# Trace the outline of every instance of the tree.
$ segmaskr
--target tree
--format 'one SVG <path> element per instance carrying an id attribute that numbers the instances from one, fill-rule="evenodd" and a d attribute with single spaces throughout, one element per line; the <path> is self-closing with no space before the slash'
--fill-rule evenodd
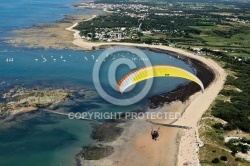
<path id="1" fill-rule="evenodd" d="M 221 155 L 220 160 L 225 161 L 227 161 L 227 157 L 226 156 L 222 156 Z"/>
<path id="2" fill-rule="evenodd" d="M 223 124 L 221 123 L 215 123 L 212 127 L 216 129 L 220 129 L 223 128 Z"/>
<path id="3" fill-rule="evenodd" d="M 143 33 L 139 32 L 137 32 L 138 37 L 142 37 L 143 35 Z"/>
<path id="4" fill-rule="evenodd" d="M 215 163 L 219 163 L 220 162 L 219 158 L 215 158 L 210 162 Z"/>

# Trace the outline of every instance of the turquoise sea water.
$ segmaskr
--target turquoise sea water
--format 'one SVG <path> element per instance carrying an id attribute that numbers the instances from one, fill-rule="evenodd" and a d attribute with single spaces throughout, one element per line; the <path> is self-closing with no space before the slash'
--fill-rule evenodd
<path id="1" fill-rule="evenodd" d="M 80 98 L 74 100 L 70 106 L 59 105 L 56 109 L 72 112 L 97 111 L 104 112 L 114 112 L 118 110 L 121 112 L 130 111 L 145 106 L 147 102 L 147 97 L 172 90 L 179 86 L 188 83 L 184 79 L 155 79 L 152 89 L 146 98 L 139 103 L 125 107 L 121 107 L 110 104 L 101 98 L 96 91 L 93 84 L 92 73 L 93 67 L 97 59 L 104 50 L 100 50 L 92 52 L 68 50 L 45 50 L 40 48 L 30 49 L 23 47 L 12 47 L 4 42 L 12 35 L 11 30 L 24 28 L 41 23 L 46 23 L 62 19 L 63 15 L 80 13 L 85 14 L 93 14 L 97 11 L 85 10 L 77 10 L 71 7 L 75 0 L 63 0 L 59 1 L 39 0 L 2 0 L 0 7 L 0 89 L 1 96 L 6 91 L 16 85 L 31 88 L 35 87 L 83 89 L 85 94 L 91 92 L 95 97 L 95 101 L 85 101 Z M 90 145 L 96 142 L 89 138 L 92 130 L 90 122 L 75 120 L 70 120 L 65 117 L 49 114 L 42 111 L 39 111 L 19 116 L 12 120 L 13 124 L 10 128 L 0 127 L 0 166 L 12 166 L 16 165 L 21 166 L 58 166 L 62 165 L 67 166 L 75 165 L 75 155 L 81 151 L 81 147 Z M 130 97 L 139 92 L 143 87 L 145 83 L 140 83 L 134 88 L 133 93 L 128 93 L 127 96 L 122 96 L 117 92 L 112 89 L 107 79 L 107 74 L 111 63 L 119 58 L 124 57 L 132 60 L 136 56 L 132 53 L 126 52 L 119 52 L 109 57 L 105 63 L 103 63 L 101 81 L 103 87 L 107 92 L 115 97 L 123 99 Z M 194 69 L 184 62 L 178 59 L 163 53 L 157 53 L 147 50 L 142 50 L 148 57 L 152 64 L 167 64 L 180 67 L 195 73 Z M 131 70 L 125 66 L 121 66 L 119 71 L 116 76 L 118 80 Z M 143 67 L 143 60 L 133 60 L 138 67 Z M 13 59 L 13 62 L 6 62 L 7 59 Z M 43 62 L 45 57 L 46 62 Z"/>

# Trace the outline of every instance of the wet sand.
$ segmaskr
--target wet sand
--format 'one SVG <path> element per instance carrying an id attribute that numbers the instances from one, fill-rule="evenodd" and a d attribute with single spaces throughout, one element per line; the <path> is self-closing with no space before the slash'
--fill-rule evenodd
<path id="1" fill-rule="evenodd" d="M 166 166 L 171 166 L 176 165 L 176 160 L 178 149 L 178 137 L 179 129 L 175 128 L 167 128 L 169 127 L 158 126 L 145 122 L 145 120 L 133 120 L 122 125 L 125 130 L 122 135 L 116 141 L 109 143 L 105 143 L 105 145 L 112 146 L 114 147 L 114 153 L 108 157 L 98 160 L 82 160 L 81 165 L 99 165 L 108 166 L 112 165 L 125 166 L 132 166 L 136 165 L 140 166 L 144 165 L 145 166 L 159 165 Z M 159 132 L 160 135 L 157 141 L 152 141 L 150 133 L 152 127 L 156 129 L 160 127 Z"/>

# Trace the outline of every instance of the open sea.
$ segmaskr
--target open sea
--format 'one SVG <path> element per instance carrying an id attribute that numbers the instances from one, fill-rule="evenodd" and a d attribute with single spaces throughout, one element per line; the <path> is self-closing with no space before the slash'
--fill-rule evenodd
<path id="1" fill-rule="evenodd" d="M 80 1 L 72 0 L 62 0 L 58 1 L 44 0 L 1 0 L 0 11 L 0 95 L 7 91 L 15 86 L 33 88 L 38 86 L 42 88 L 57 88 L 78 90 L 81 89 L 90 94 L 95 96 L 93 101 L 78 100 L 72 103 L 67 109 L 62 106 L 56 109 L 71 112 L 83 112 L 87 111 L 108 112 L 113 112 L 117 111 L 122 112 L 130 111 L 147 106 L 148 101 L 148 97 L 170 91 L 187 83 L 186 80 L 174 78 L 162 79 L 154 79 L 152 88 L 145 98 L 138 103 L 125 107 L 113 105 L 102 99 L 95 89 L 92 76 L 94 66 L 98 57 L 106 50 L 100 50 L 89 52 L 85 51 L 65 50 L 46 50 L 42 48 L 35 48 L 31 49 L 23 47 L 14 47 L 4 42 L 14 35 L 12 31 L 18 29 L 27 28 L 42 23 L 47 23 L 61 20 L 64 15 L 77 14 L 98 14 L 101 12 L 84 9 L 77 9 L 71 6 Z M 11 127 L 6 128 L 0 126 L 0 166 L 71 166 L 76 165 L 75 155 L 80 152 L 83 146 L 89 146 L 96 142 L 90 138 L 92 127 L 91 122 L 79 120 L 71 120 L 66 117 L 42 112 L 38 110 L 37 112 L 30 113 L 15 118 Z M 140 50 L 147 55 L 148 59 L 141 59 L 131 52 L 122 51 L 112 54 L 102 65 L 100 78 L 102 86 L 110 95 L 122 99 L 126 102 L 128 98 L 138 93 L 143 89 L 144 83 L 140 83 L 134 88 L 132 92 L 124 96 L 113 90 L 107 78 L 112 63 L 121 58 L 125 58 L 129 59 L 135 63 L 137 67 L 143 67 L 145 61 L 151 61 L 152 65 L 165 64 L 180 67 L 189 71 L 195 73 L 194 69 L 186 63 L 177 58 L 171 56 L 164 53 L 157 53 L 147 50 Z M 127 66 L 121 64 L 114 78 L 117 81 L 131 71 Z"/>

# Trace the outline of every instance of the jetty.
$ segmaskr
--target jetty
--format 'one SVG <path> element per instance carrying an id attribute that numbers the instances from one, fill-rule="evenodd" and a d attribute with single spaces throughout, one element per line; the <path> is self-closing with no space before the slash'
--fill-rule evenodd
<path id="1" fill-rule="evenodd" d="M 43 111 L 48 112 L 54 114 L 65 116 L 69 117 L 69 113 L 65 113 L 54 111 L 49 110 L 45 110 Z M 82 118 L 76 119 L 79 120 L 83 120 L 94 121 L 92 119 L 86 118 L 80 117 Z"/>

